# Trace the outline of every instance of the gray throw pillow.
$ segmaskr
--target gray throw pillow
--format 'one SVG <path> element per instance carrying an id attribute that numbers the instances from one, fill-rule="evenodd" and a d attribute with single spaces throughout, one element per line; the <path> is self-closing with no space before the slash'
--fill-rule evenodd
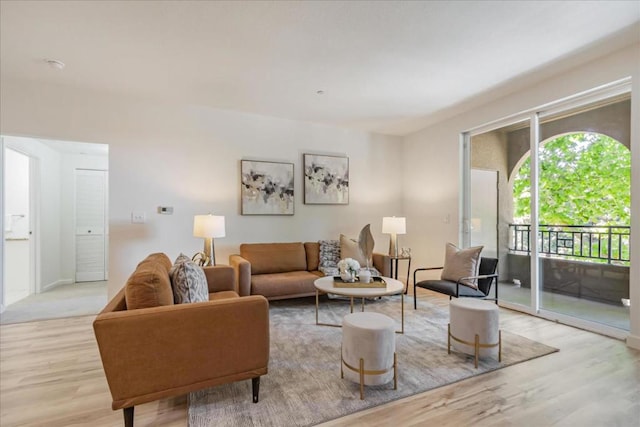
<path id="1" fill-rule="evenodd" d="M 337 270 L 337 265 L 340 260 L 340 245 L 338 240 L 319 240 L 319 263 L 320 271 L 323 271 L 322 268 L 336 268 Z"/>
<path id="2" fill-rule="evenodd" d="M 484 246 L 470 247 L 472 248 L 461 249 L 451 243 L 447 243 L 446 248 L 445 261 L 443 270 L 441 275 L 441 279 L 457 282 L 461 278 L 474 276 L 478 276 L 479 266 L 480 254 Z M 477 280 L 466 280 L 459 282 L 474 289 L 478 289 Z"/>
<path id="3" fill-rule="evenodd" d="M 176 304 L 185 303 L 204 302 L 209 300 L 208 286 L 205 274 L 202 268 L 185 255 L 181 253 L 176 260 L 169 273 L 171 280 L 173 290 L 174 300 Z"/>

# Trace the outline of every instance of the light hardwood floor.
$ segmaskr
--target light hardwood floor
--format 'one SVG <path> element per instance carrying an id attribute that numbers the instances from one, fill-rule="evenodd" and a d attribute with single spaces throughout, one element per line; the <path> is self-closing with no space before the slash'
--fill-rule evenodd
<path id="1" fill-rule="evenodd" d="M 471 425 L 530 426 L 640 426 L 640 352 L 628 348 L 623 342 L 501 308 L 501 328 L 559 348 L 560 352 L 513 366 L 325 423 L 323 426 L 467 426 Z M 122 411 L 111 411 L 111 400 L 91 327 L 93 316 L 79 317 L 0 326 L 0 426 L 118 426 L 122 425 Z M 186 396 L 136 406 L 135 426 L 186 426 Z M 430 292 L 421 290 L 420 297 L 446 308 L 449 300 Z"/>

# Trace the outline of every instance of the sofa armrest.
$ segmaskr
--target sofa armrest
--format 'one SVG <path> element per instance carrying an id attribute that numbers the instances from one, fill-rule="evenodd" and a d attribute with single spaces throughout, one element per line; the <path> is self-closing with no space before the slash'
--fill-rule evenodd
<path id="1" fill-rule="evenodd" d="M 391 259 L 388 255 L 377 253 L 372 253 L 373 266 L 380 272 L 381 276 L 390 277 L 391 273 Z"/>
<path id="2" fill-rule="evenodd" d="M 234 255 L 230 255 L 229 260 L 230 265 L 234 268 L 237 281 L 238 285 L 237 287 L 237 291 L 240 296 L 249 296 L 251 293 L 251 265 L 249 261 L 237 254 L 232 254 Z"/>
<path id="3" fill-rule="evenodd" d="M 233 267 L 225 265 L 217 265 L 205 267 L 203 269 L 207 280 L 209 293 L 213 293 L 223 291 L 236 291 L 236 274 Z"/>
<path id="4" fill-rule="evenodd" d="M 93 325 L 104 369 L 113 400 L 112 406 L 114 410 L 185 393 L 210 386 L 257 377 L 267 373 L 269 353 L 269 316 L 267 300 L 262 295 L 198 303 L 173 305 L 134 310 L 104 313 L 97 316 Z"/>

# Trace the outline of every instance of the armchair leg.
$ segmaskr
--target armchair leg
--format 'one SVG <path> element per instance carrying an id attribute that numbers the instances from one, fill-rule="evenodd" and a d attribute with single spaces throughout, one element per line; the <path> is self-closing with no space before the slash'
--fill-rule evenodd
<path id="1" fill-rule="evenodd" d="M 414 305 L 414 310 L 418 309 L 417 308 L 416 291 L 416 286 L 414 281 L 413 293 Z"/>
<path id="2" fill-rule="evenodd" d="M 134 425 L 134 408 L 133 406 L 131 407 L 123 408 L 124 422 L 125 427 L 133 427 Z"/>
<path id="3" fill-rule="evenodd" d="M 257 378 L 252 378 L 252 387 L 253 403 L 257 403 L 259 399 L 259 395 L 260 377 L 255 377 Z"/>

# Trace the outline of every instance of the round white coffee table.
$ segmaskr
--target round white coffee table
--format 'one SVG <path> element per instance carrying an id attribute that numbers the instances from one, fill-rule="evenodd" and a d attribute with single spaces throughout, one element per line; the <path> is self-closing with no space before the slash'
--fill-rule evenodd
<path id="1" fill-rule="evenodd" d="M 323 323 L 319 322 L 319 297 L 320 293 L 327 294 L 331 294 L 350 297 L 350 310 L 353 314 L 354 298 L 362 298 L 362 307 L 361 311 L 364 311 L 364 304 L 365 298 L 387 296 L 401 294 L 401 330 L 395 332 L 404 333 L 404 284 L 396 279 L 385 277 L 381 277 L 386 283 L 386 287 L 372 287 L 368 288 L 358 287 L 351 287 L 347 288 L 341 287 L 335 287 L 333 276 L 326 276 L 315 280 L 314 285 L 316 289 L 316 324 L 319 325 L 340 327 L 342 325 Z"/>

